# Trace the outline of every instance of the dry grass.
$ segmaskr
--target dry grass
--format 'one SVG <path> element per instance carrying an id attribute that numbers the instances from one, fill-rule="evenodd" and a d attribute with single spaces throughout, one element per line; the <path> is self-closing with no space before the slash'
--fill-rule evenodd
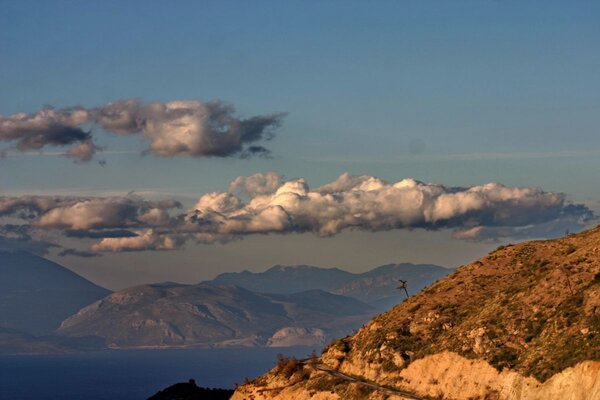
<path id="1" fill-rule="evenodd" d="M 374 360 L 373 351 L 384 345 L 398 351 L 411 352 L 412 360 L 448 349 L 469 358 L 483 358 L 498 369 L 511 368 L 544 381 L 555 373 L 584 360 L 600 360 L 600 227 L 592 230 L 558 240 L 537 241 L 501 247 L 487 256 L 464 267 L 389 311 L 375 318 L 374 322 L 380 327 L 376 330 L 365 329 L 345 343 L 351 355 L 370 354 Z M 394 364 L 385 359 L 381 362 L 389 369 Z"/>

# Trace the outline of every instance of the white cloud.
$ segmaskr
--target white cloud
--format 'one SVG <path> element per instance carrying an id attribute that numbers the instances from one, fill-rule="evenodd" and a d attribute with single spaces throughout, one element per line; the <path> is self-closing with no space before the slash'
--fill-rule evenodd
<path id="1" fill-rule="evenodd" d="M 72 146 L 68 153 L 69 157 L 78 157 L 82 162 L 89 156 L 89 151 L 96 147 L 90 147 L 92 134 L 81 127 L 89 122 L 92 116 L 91 112 L 80 107 L 57 110 L 48 107 L 32 114 L 19 113 L 6 117 L 0 116 L 0 141 L 14 143 L 18 151 L 40 150 L 47 146 Z M 84 147 L 79 147 L 87 143 L 88 152 L 84 152 Z"/>
<path id="2" fill-rule="evenodd" d="M 225 242 L 254 234 L 279 234 L 312 232 L 320 236 L 335 235 L 345 230 L 382 231 L 396 229 L 452 229 L 456 238 L 467 240 L 492 240 L 499 237 L 544 237 L 581 229 L 596 216 L 586 205 L 569 203 L 564 194 L 547 192 L 535 187 L 509 187 L 496 183 L 467 187 L 449 187 L 406 179 L 389 183 L 375 177 L 343 175 L 331 183 L 312 189 L 304 179 L 284 180 L 275 172 L 235 178 L 227 192 L 211 192 L 200 197 L 193 208 L 183 213 L 174 211 L 180 204 L 174 201 L 147 201 L 135 196 L 123 197 L 78 197 L 40 196 L 0 197 L 0 217 L 21 220 L 21 225 L 11 225 L 10 230 L 29 235 L 36 231 L 50 230 L 60 232 L 71 238 L 101 239 L 89 249 L 95 252 L 112 251 L 169 250 L 179 248 L 187 239 L 203 243 Z"/>
<path id="3" fill-rule="evenodd" d="M 229 185 L 229 191 L 233 193 L 239 193 L 243 195 L 250 196 L 269 194 L 275 192 L 282 182 L 282 176 L 273 171 L 265 173 L 259 173 L 249 176 L 239 176 Z"/>
<path id="4" fill-rule="evenodd" d="M 393 183 L 388 183 L 372 176 L 351 176 L 345 173 L 335 181 L 312 190 L 302 178 L 279 183 L 278 187 L 269 187 L 268 191 L 245 191 L 255 194 L 245 201 L 229 192 L 207 194 L 201 197 L 195 207 L 194 216 L 195 223 L 204 235 L 243 235 L 257 233 L 313 232 L 321 236 L 333 235 L 347 229 L 357 229 L 371 231 L 411 228 L 437 229 L 448 228 L 466 232 L 460 236 L 466 238 L 468 231 L 474 232 L 483 228 L 516 228 L 552 222 L 558 225 L 565 223 L 582 225 L 594 215 L 587 207 L 569 205 L 563 194 L 546 192 L 539 188 L 531 187 L 508 187 L 495 183 L 465 188 L 453 188 L 406 179 Z M 238 178 L 231 184 L 234 188 L 245 184 L 249 178 Z M 494 229 L 499 235 L 508 230 Z"/>
<path id="5" fill-rule="evenodd" d="M 43 229 L 54 229 L 77 230 L 123 228 L 145 226 L 162 226 L 170 224 L 171 220 L 166 210 L 180 207 L 179 203 L 173 200 L 157 201 L 146 201 L 136 196 L 122 197 L 72 197 L 50 196 L 22 196 L 18 197 L 0 197 L 0 217 L 10 217 L 30 221 L 32 227 Z"/>
<path id="6" fill-rule="evenodd" d="M 206 102 L 191 100 L 182 100 L 163 103 L 159 102 L 146 103 L 135 99 L 130 99 L 106 104 L 95 108 L 76 107 L 57 110 L 49 108 L 31 114 L 19 113 L 7 117 L 0 116 L 0 141 L 14 144 L 19 151 L 41 150 L 49 146 L 70 146 L 65 155 L 82 162 L 90 161 L 99 148 L 93 141 L 93 132 L 84 130 L 85 125 L 96 125 L 111 133 L 121 135 L 141 134 L 150 142 L 146 152 L 165 157 L 180 156 L 199 157 L 206 156 L 225 157 L 237 155 L 243 157 L 268 154 L 269 150 L 255 143 L 271 139 L 284 114 L 270 114 L 243 119 L 235 116 L 235 108 L 218 100 Z"/>
<path id="7" fill-rule="evenodd" d="M 98 243 L 91 246 L 90 250 L 93 252 L 114 252 L 137 251 L 152 250 L 157 251 L 170 250 L 174 250 L 180 247 L 184 241 L 176 236 L 172 235 L 161 235 L 157 234 L 151 230 L 142 231 L 138 236 L 133 237 L 111 238 L 104 238 Z"/>
<path id="8" fill-rule="evenodd" d="M 87 140 L 74 145 L 70 147 L 67 151 L 65 155 L 74 159 L 80 162 L 89 162 L 100 148 L 90 140 Z"/>

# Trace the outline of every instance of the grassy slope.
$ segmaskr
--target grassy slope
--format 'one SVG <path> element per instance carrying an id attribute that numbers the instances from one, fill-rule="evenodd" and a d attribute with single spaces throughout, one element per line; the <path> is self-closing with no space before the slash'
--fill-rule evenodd
<path id="1" fill-rule="evenodd" d="M 543 381 L 558 372 L 583 360 L 600 360 L 600 227 L 592 230 L 558 240 L 536 241 L 501 247 L 487 256 L 464 267 L 387 312 L 375 318 L 369 325 L 377 324 L 377 329 L 362 329 L 354 336 L 339 340 L 333 346 L 346 352 L 348 357 L 368 357 L 370 362 L 380 363 L 389 371 L 399 368 L 383 354 L 377 352 L 382 346 L 392 348 L 411 361 L 444 350 L 449 350 L 470 358 L 482 358 L 499 369 L 508 367 Z"/>

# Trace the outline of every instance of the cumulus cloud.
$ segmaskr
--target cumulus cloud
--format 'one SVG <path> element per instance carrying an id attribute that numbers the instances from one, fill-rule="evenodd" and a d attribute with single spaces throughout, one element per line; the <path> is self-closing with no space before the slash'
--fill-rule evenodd
<path id="1" fill-rule="evenodd" d="M 169 218 L 166 210 L 179 207 L 179 203 L 174 201 L 168 202 L 151 202 L 133 198 L 90 198 L 80 200 L 76 202 L 51 209 L 39 217 L 32 225 L 39 228 L 58 228 L 74 230 L 103 229 L 143 226 L 157 226 L 169 224 Z"/>
<path id="2" fill-rule="evenodd" d="M 137 251 L 152 250 L 156 251 L 171 250 L 177 249 L 183 245 L 185 239 L 177 235 L 172 235 L 158 234 L 151 230 L 147 230 L 134 237 L 110 238 L 104 238 L 98 243 L 91 246 L 90 250 L 93 252 L 118 252 Z"/>
<path id="3" fill-rule="evenodd" d="M 91 139 L 89 140 L 83 141 L 70 147 L 67 151 L 65 155 L 68 157 L 72 158 L 79 162 L 89 162 L 100 148 Z"/>
<path id="4" fill-rule="evenodd" d="M 72 197 L 50 196 L 21 196 L 19 197 L 0 197 L 0 218 L 20 223 L 6 223 L 0 226 L 0 238 L 6 246 L 10 245 L 22 248 L 26 242 L 35 243 L 31 235 L 37 232 L 53 232 L 65 237 L 81 239 L 101 239 L 100 243 L 89 251 L 65 249 L 59 255 L 68 255 L 89 256 L 96 251 L 116 251 L 117 247 L 123 251 L 149 249 L 159 250 L 174 249 L 183 243 L 179 240 L 157 234 L 148 235 L 149 229 L 160 228 L 167 230 L 174 229 L 178 219 L 168 213 L 182 206 L 175 200 L 155 201 L 147 201 L 136 196 L 122 197 Z M 40 247 L 44 242 L 37 241 L 36 246 Z"/>
<path id="5" fill-rule="evenodd" d="M 90 122 L 91 116 L 89 111 L 82 108 L 70 108 L 58 110 L 51 108 L 46 108 L 33 114 L 19 113 L 6 117 L 0 117 L 0 138 L 4 141 L 12 141 L 16 142 L 16 147 L 21 150 L 25 150 L 40 149 L 47 145 L 66 145 L 86 140 L 90 138 L 90 133 L 78 128 L 80 126 Z"/>
<path id="6" fill-rule="evenodd" d="M 57 196 L 29 196 L 12 197 L 0 196 L 0 217 L 8 216 L 12 216 L 24 219 L 32 219 L 45 212 L 58 207 L 63 207 L 71 205 L 79 201 L 79 199 L 75 197 Z"/>
<path id="7" fill-rule="evenodd" d="M 41 229 L 63 229 L 67 234 L 76 236 L 76 232 L 87 231 L 89 235 L 92 230 L 108 230 L 111 235 L 121 231 L 114 230 L 139 227 L 168 225 L 171 221 L 167 211 L 171 209 L 180 208 L 181 204 L 175 200 L 159 201 L 147 201 L 136 196 L 122 197 L 73 197 L 51 196 L 21 196 L 17 197 L 0 197 L 0 217 L 12 217 L 28 221 L 30 227 Z"/>
<path id="8" fill-rule="evenodd" d="M 463 188 L 447 187 L 440 185 L 423 183 L 409 178 L 391 184 L 375 177 L 343 174 L 335 181 L 312 190 L 303 179 L 293 179 L 279 184 L 263 192 L 250 191 L 251 197 L 245 202 L 230 192 L 210 193 L 201 197 L 195 207 L 195 215 L 198 225 L 207 227 L 206 231 L 216 235 L 242 235 L 256 233 L 312 232 L 322 236 L 335 235 L 346 229 L 373 231 L 410 228 L 438 229 L 451 228 L 463 233 L 457 233 L 458 237 L 467 238 L 467 232 L 493 228 L 498 235 L 524 227 L 552 222 L 556 225 L 573 224 L 581 226 L 593 217 L 593 213 L 585 206 L 568 204 L 564 194 L 546 192 L 536 187 L 509 187 L 496 183 Z M 235 180 L 232 188 L 243 187 L 246 182 L 262 182 L 257 176 Z"/>
<path id="9" fill-rule="evenodd" d="M 275 129 L 280 126 L 284 113 L 256 116 L 244 119 L 235 116 L 234 107 L 219 100 L 204 102 L 198 101 L 144 102 L 134 99 L 129 99 L 106 104 L 95 108 L 74 107 L 56 110 L 51 108 L 47 108 L 32 114 L 20 113 L 4 117 L 0 115 L 0 141 L 14 144 L 15 148 L 21 151 L 40 150 L 48 146 L 70 146 L 65 155 L 71 157 L 80 162 L 88 162 L 100 148 L 94 143 L 91 129 L 86 131 L 84 126 L 100 126 L 104 131 L 119 135 L 140 134 L 149 141 L 149 147 L 145 152 L 165 157 L 179 156 L 200 157 L 206 156 L 225 157 L 236 155 L 243 157 L 268 155 L 269 151 L 255 142 L 271 140 Z"/>
<path id="10" fill-rule="evenodd" d="M 450 187 L 405 179 L 395 182 L 387 182 L 375 177 L 344 174 L 334 181 L 314 189 L 303 179 L 285 179 L 273 172 L 235 178 L 226 192 L 213 192 L 202 195 L 191 209 L 183 212 L 176 210 L 181 205 L 174 201 L 152 202 L 134 196 L 126 197 L 88 198 L 32 196 L 0 197 L 0 217 L 21 220 L 21 230 L 27 234 L 31 231 L 52 231 L 71 238 L 96 241 L 87 250 L 94 253 L 106 252 L 156 250 L 175 250 L 190 240 L 202 243 L 226 242 L 254 234 L 279 234 L 311 232 L 320 236 L 331 236 L 347 230 L 378 231 L 419 228 L 432 230 L 452 229 L 456 238 L 466 240 L 491 240 L 501 237 L 544 237 L 553 236 L 568 229 L 574 231 L 582 228 L 596 216 L 585 205 L 568 203 L 565 194 L 548 192 L 536 187 L 509 187 L 496 183 L 467 187 Z"/>
<path id="11" fill-rule="evenodd" d="M 261 153 L 267 150 L 259 146 L 244 146 L 257 141 L 271 138 L 273 133 L 272 128 L 276 128 L 281 122 L 282 114 L 274 114 L 241 119 L 234 116 L 235 108 L 218 100 L 203 103 L 199 101 L 181 101 L 145 103 L 135 100 L 127 100 L 106 105 L 96 109 L 96 122 L 106 130 L 118 134 L 128 134 L 141 133 L 150 140 L 149 152 L 166 157 L 181 155 L 196 157 L 203 156 L 213 156 L 224 157 L 239 153 Z"/>
<path id="12" fill-rule="evenodd" d="M 275 172 L 271 171 L 266 173 L 259 173 L 249 176 L 239 176 L 229 185 L 229 191 L 233 193 L 237 193 L 248 196 L 252 196 L 270 194 L 276 191 L 282 182 L 282 176 Z"/>

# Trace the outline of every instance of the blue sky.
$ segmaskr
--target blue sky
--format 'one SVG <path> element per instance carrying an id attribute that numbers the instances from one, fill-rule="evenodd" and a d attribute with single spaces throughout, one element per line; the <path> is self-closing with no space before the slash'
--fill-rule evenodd
<path id="1" fill-rule="evenodd" d="M 12 155 L 0 160 L 0 190 L 3 195 L 33 193 L 137 193 L 179 198 L 191 204 L 206 191 L 223 191 L 234 177 L 272 170 L 289 177 L 305 177 L 313 187 L 331 181 L 344 172 L 377 176 L 393 182 L 406 177 L 448 185 L 475 185 L 496 181 L 509 185 L 536 186 L 568 194 L 570 199 L 600 209 L 600 138 L 598 134 L 600 97 L 600 3 L 589 1 L 363 1 L 288 2 L 274 1 L 187 1 L 170 2 L 148 1 L 0 1 L 0 115 L 36 111 L 47 104 L 58 108 L 80 105 L 94 107 L 126 97 L 154 101 L 222 99 L 234 105 L 241 116 L 288 112 L 270 147 L 272 159 L 164 158 L 137 155 L 142 148 L 139 137 L 117 138 L 103 135 L 98 141 L 107 148 L 105 168 L 95 163 L 79 165 L 46 149 L 46 155 Z M 303 263 L 301 246 L 288 255 L 268 252 L 274 242 L 314 242 L 302 235 L 270 236 L 247 239 L 245 244 L 188 246 L 188 250 L 177 252 L 184 265 L 176 275 L 181 281 L 215 273 L 207 265 L 233 252 L 229 269 L 262 268 L 274 263 Z M 67 256 L 61 262 L 90 274 L 108 258 L 148 263 L 151 278 L 99 277 L 114 285 L 169 277 L 143 254 L 112 255 L 88 261 Z M 326 239 L 312 263 L 362 268 L 348 252 L 366 233 Z M 415 255 L 396 236 L 408 233 L 388 233 L 372 257 L 360 261 L 365 268 L 404 257 L 425 262 L 430 249 Z M 490 244 L 462 244 L 439 233 L 433 249 L 463 248 L 448 264 L 458 264 L 489 250 Z M 327 253 L 333 242 L 339 243 L 339 258 Z M 440 255 L 430 261 L 443 262 Z"/>

